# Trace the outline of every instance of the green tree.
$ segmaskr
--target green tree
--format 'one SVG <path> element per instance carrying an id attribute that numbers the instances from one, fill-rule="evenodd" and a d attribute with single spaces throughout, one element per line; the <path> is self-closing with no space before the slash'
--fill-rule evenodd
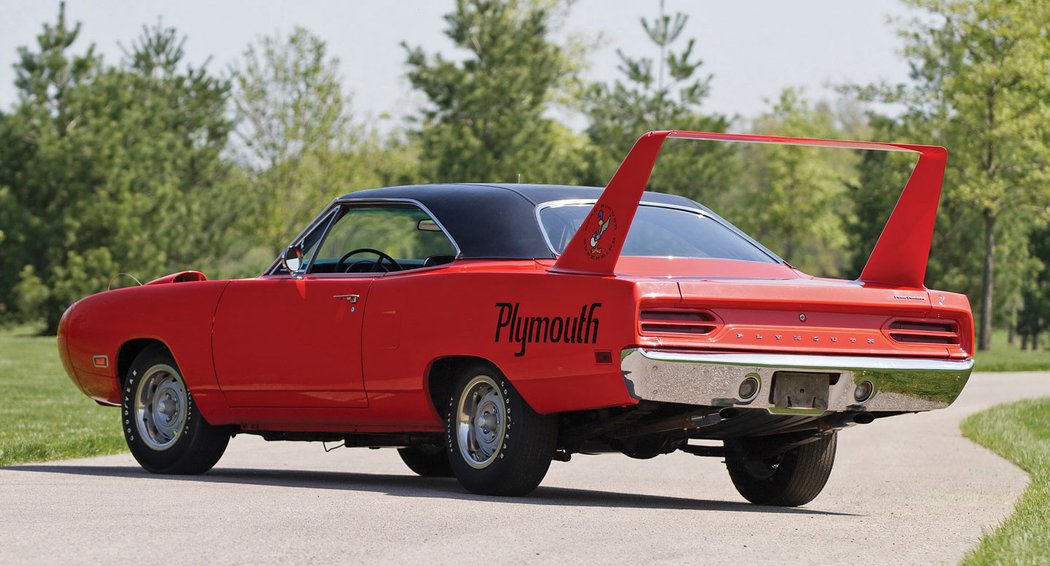
<path id="1" fill-rule="evenodd" d="M 325 41 L 298 26 L 287 39 L 277 34 L 262 39 L 244 52 L 243 61 L 233 69 L 234 96 L 241 161 L 253 171 L 253 215 L 257 236 L 274 249 L 285 243 L 304 222 L 340 190 L 346 188 L 342 179 L 341 146 L 349 140 L 350 117 L 348 96 L 343 92 L 336 58 L 328 56 Z"/>
<path id="2" fill-rule="evenodd" d="M 303 28 L 296 28 L 287 38 L 277 35 L 263 38 L 245 51 L 241 62 L 233 68 L 234 91 L 233 100 L 237 121 L 238 159 L 249 170 L 254 188 L 252 192 L 250 240 L 264 243 L 266 256 L 285 243 L 327 203 L 336 196 L 378 183 L 389 176 L 396 178 L 413 177 L 412 165 L 403 158 L 412 151 L 402 151 L 406 144 L 381 140 L 377 134 L 354 123 L 350 110 L 350 96 L 343 91 L 338 59 L 329 55 L 324 41 Z"/>
<path id="3" fill-rule="evenodd" d="M 45 23 L 42 32 L 36 37 L 38 52 L 22 46 L 18 48 L 18 61 L 15 65 L 15 83 L 21 103 L 32 103 L 52 117 L 57 117 L 67 111 L 67 92 L 91 77 L 100 65 L 102 60 L 94 54 L 95 46 L 91 44 L 83 54 L 70 54 L 69 50 L 80 34 L 82 24 L 78 22 L 70 26 L 65 18 L 65 2 L 61 2 L 57 20 L 54 25 Z"/>
<path id="4" fill-rule="evenodd" d="M 456 47 L 466 51 L 464 58 L 451 59 L 406 45 L 409 82 L 428 98 L 416 135 L 420 143 L 422 177 L 432 181 L 563 181 L 578 143 L 568 130 L 547 115 L 555 97 L 577 72 L 568 55 L 574 48 L 552 38 L 553 27 L 560 21 L 560 3 L 553 0 L 457 0 L 453 12 L 445 16 L 447 27 L 445 33 Z"/>
<path id="5" fill-rule="evenodd" d="M 850 253 L 849 272 L 856 277 L 860 274 L 878 239 L 900 195 L 917 160 L 915 156 L 908 153 L 876 151 L 862 151 L 858 162 L 856 180 L 847 184 L 848 200 L 853 204 L 853 214 L 848 217 L 846 225 Z M 869 112 L 867 119 L 871 140 L 896 141 L 907 137 L 900 122 L 893 118 Z"/>
<path id="6" fill-rule="evenodd" d="M 15 322 L 20 318 L 20 313 L 16 306 L 14 287 L 19 279 L 19 273 L 26 261 L 29 250 L 25 249 L 25 239 L 23 235 L 29 220 L 20 200 L 20 196 L 11 185 L 17 182 L 17 177 L 23 169 L 23 161 L 22 152 L 26 151 L 26 144 L 19 136 L 20 124 L 16 117 L 0 112 L 0 250 L 0 301 L 0 325 Z"/>
<path id="7" fill-rule="evenodd" d="M 0 114 L 0 223 L 4 228 L 4 253 L 0 254 L 0 314 L 8 321 L 34 317 L 36 303 L 21 307 L 19 282 L 23 273 L 33 274 L 40 264 L 53 262 L 56 252 L 60 253 L 63 239 L 60 226 L 48 226 L 49 221 L 59 217 L 67 203 L 66 196 L 75 193 L 81 184 L 75 172 L 54 170 L 37 163 L 37 156 L 53 138 L 65 136 L 66 126 L 74 123 L 75 115 L 69 108 L 69 93 L 93 77 L 101 62 L 90 45 L 82 55 L 69 52 L 81 30 L 80 23 L 70 25 L 65 16 L 65 6 L 62 2 L 56 23 L 45 25 L 36 38 L 37 50 L 22 47 L 18 49 L 18 61 L 14 67 L 19 103 L 9 114 Z M 48 177 L 59 177 L 68 172 L 70 178 L 39 183 Z M 54 166 L 62 165 L 59 155 Z"/>
<path id="8" fill-rule="evenodd" d="M 916 162 L 916 156 L 905 153 L 866 151 L 861 153 L 856 181 L 849 184 L 848 193 L 854 207 L 854 213 L 847 224 L 852 256 L 852 274 L 858 274 L 866 261 Z M 962 292 L 972 297 L 979 297 L 981 291 L 979 274 L 982 268 L 982 256 L 974 251 L 982 249 L 982 233 L 973 227 L 982 225 L 981 215 L 973 206 L 952 196 L 951 168 L 945 183 L 929 258 L 926 281 L 932 287 Z M 993 319 L 999 326 L 1016 324 L 1014 318 L 1024 304 L 1021 292 L 1038 266 L 1028 252 L 1025 236 L 1031 225 L 1027 219 L 1016 221 L 1011 217 L 1018 212 L 1008 207 L 997 226 L 999 246 L 999 263 L 1011 266 L 1010 271 L 997 273 L 997 316 Z M 870 139 L 922 143 L 931 143 L 928 123 L 908 118 L 902 120 L 869 113 Z M 956 158 L 950 155 L 949 164 Z"/>
<path id="9" fill-rule="evenodd" d="M 621 50 L 617 51 L 623 78 L 612 82 L 591 85 L 586 91 L 583 104 L 589 125 L 586 131 L 591 147 L 587 153 L 584 181 L 604 186 L 636 139 L 647 131 L 669 129 L 722 132 L 728 128 L 730 120 L 725 116 L 702 114 L 702 104 L 710 90 L 712 76 L 702 74 L 703 61 L 694 56 L 696 38 L 689 38 L 681 50 L 675 52 L 672 47 L 682 36 L 689 18 L 684 13 L 666 14 L 661 0 L 659 14 L 651 20 L 643 18 L 639 21 L 656 52 L 655 56 L 632 57 Z M 735 182 L 736 170 L 726 165 L 733 163 L 734 146 L 722 143 L 673 141 L 665 145 L 650 182 L 652 190 L 680 194 L 716 207 L 723 202 L 726 189 Z"/>
<path id="10" fill-rule="evenodd" d="M 144 27 L 140 35 L 125 52 L 121 65 L 104 73 L 93 87 L 94 92 L 105 95 L 105 89 L 111 89 L 109 99 L 121 101 L 124 108 L 113 105 L 92 108 L 110 135 L 115 124 L 124 129 L 119 142 L 122 152 L 114 152 L 114 162 L 107 174 L 107 185 L 116 185 L 121 189 L 113 192 L 128 200 L 120 203 L 129 214 L 146 215 L 123 241 L 159 241 L 162 272 L 189 266 L 208 267 L 237 234 L 232 229 L 242 215 L 240 195 L 244 186 L 238 184 L 229 162 L 223 157 L 233 125 L 227 114 L 230 90 L 230 81 L 211 75 L 205 66 L 195 67 L 185 63 L 185 37 L 159 22 L 154 26 Z M 117 96 L 120 89 L 130 94 Z"/>
<path id="11" fill-rule="evenodd" d="M 1041 342 L 1041 335 L 1050 330 L 1050 228 L 1044 227 L 1033 232 L 1030 242 L 1030 254 L 1041 262 L 1041 268 L 1037 276 L 1033 278 L 1023 291 L 1023 298 L 1024 308 L 1020 311 L 1017 322 L 1017 330 L 1022 338 L 1021 349 L 1039 349 Z"/>
<path id="12" fill-rule="evenodd" d="M 741 149 L 740 155 L 745 173 L 742 191 L 735 197 L 736 210 L 730 214 L 741 227 L 797 267 L 809 273 L 828 276 L 841 276 L 848 270 L 849 258 L 845 251 L 848 241 L 844 230 L 851 209 L 846 193 L 846 186 L 854 181 L 856 156 L 850 151 L 781 145 L 748 144 Z M 756 119 L 751 127 L 756 133 L 800 137 L 841 138 L 832 110 L 826 105 L 811 105 L 797 89 L 788 88 L 783 91 L 770 110 Z"/>
<path id="13" fill-rule="evenodd" d="M 1017 225 L 1031 226 L 1031 218 L 1045 215 L 1050 197 L 1047 182 L 1049 157 L 1050 74 L 1045 66 L 1050 57 L 1050 4 L 1039 0 L 905 0 L 922 15 L 901 30 L 912 71 L 910 84 L 868 90 L 878 98 L 906 104 L 911 128 L 948 147 L 951 155 L 943 199 L 949 207 L 966 213 L 980 232 L 981 274 L 979 298 L 979 349 L 989 348 L 996 307 L 1007 311 L 1021 288 L 1004 286 L 1002 273 L 1009 279 L 1024 277 L 1032 270 L 1026 247 L 1013 239 L 1025 240 L 1027 231 Z M 997 297 L 997 288 L 1009 292 L 1002 301 Z M 949 273 L 948 277 L 966 278 L 966 274 Z"/>
<path id="14" fill-rule="evenodd" d="M 183 65 L 183 43 L 174 30 L 160 26 L 146 28 L 118 66 L 106 67 L 96 58 L 85 64 L 84 58 L 67 54 L 76 34 L 66 24 L 62 8 L 57 26 L 48 26 L 38 39 L 38 51 L 23 50 L 16 72 L 21 101 L 6 121 L 22 142 L 10 167 L 16 169 L 17 183 L 3 182 L 20 217 L 15 238 L 19 257 L 5 256 L 21 276 L 12 291 L 25 316 L 43 319 L 48 332 L 53 332 L 64 309 L 78 297 L 105 289 L 112 276 L 125 270 L 146 279 L 185 266 L 206 266 L 216 241 L 223 238 L 230 208 L 223 205 L 229 172 L 221 157 L 230 125 L 226 115 L 227 83 L 209 75 L 204 69 Z"/>

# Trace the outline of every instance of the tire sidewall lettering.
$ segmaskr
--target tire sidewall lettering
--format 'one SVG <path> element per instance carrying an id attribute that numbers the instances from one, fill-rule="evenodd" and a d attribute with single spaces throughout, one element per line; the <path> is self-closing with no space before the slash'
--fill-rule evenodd
<path id="1" fill-rule="evenodd" d="M 180 436 L 173 445 L 162 451 L 154 449 L 141 439 L 137 432 L 137 423 L 132 422 L 135 418 L 132 412 L 136 391 L 139 384 L 140 374 L 149 373 L 134 369 L 130 371 L 125 384 L 122 404 L 125 414 L 125 424 L 123 428 L 129 448 L 136 456 L 152 460 L 160 458 L 167 459 L 179 459 L 186 451 L 186 446 L 192 443 L 192 436 L 195 431 L 194 409 L 195 405 L 191 394 L 179 370 L 175 366 L 174 361 L 170 358 L 161 362 L 174 368 L 179 372 L 178 377 L 186 391 L 186 421 Z M 147 370 L 159 363 L 154 361 L 148 364 Z"/>
<path id="2" fill-rule="evenodd" d="M 479 473 L 483 473 L 495 467 L 500 466 L 502 461 L 505 461 L 505 456 L 509 447 L 510 431 L 513 420 L 511 410 L 512 402 L 510 389 L 505 379 L 499 379 L 489 372 L 481 372 L 475 374 L 487 376 L 494 384 L 498 383 L 498 390 L 502 395 L 504 403 L 506 425 L 504 432 L 504 437 L 499 449 L 492 462 L 486 467 L 474 470 Z M 464 457 L 460 452 L 459 441 L 455 431 L 454 423 L 456 416 L 459 399 L 465 392 L 461 390 L 453 393 L 449 398 L 448 409 L 445 416 L 445 427 L 448 451 L 450 458 L 456 458 L 462 461 Z"/>

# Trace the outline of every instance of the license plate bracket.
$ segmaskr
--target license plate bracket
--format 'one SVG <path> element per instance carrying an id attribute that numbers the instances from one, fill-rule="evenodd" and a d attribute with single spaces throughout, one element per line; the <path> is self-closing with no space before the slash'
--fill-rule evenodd
<path id="1" fill-rule="evenodd" d="M 773 377 L 773 403 L 776 408 L 789 409 L 827 410 L 828 406 L 830 386 L 833 376 L 827 373 L 795 372 L 776 372 Z"/>

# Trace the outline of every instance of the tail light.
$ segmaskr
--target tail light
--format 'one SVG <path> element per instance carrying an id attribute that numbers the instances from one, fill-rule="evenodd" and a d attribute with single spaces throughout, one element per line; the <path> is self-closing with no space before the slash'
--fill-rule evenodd
<path id="1" fill-rule="evenodd" d="M 895 319 L 887 326 L 887 332 L 892 339 L 902 343 L 959 345 L 961 342 L 959 326 L 955 321 L 919 319 Z"/>
<path id="2" fill-rule="evenodd" d="M 652 309 L 650 310 L 642 310 L 640 314 L 641 330 L 642 334 L 669 334 L 700 335 L 709 334 L 721 326 L 717 318 L 710 312 L 698 310 L 662 309 Z"/>

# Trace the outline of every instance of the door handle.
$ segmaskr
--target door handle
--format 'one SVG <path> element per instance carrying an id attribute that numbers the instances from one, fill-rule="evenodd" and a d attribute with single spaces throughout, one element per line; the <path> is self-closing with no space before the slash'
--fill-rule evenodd
<path id="1" fill-rule="evenodd" d="M 348 301 L 353 304 L 357 303 L 359 299 L 359 294 L 343 294 L 339 295 L 334 295 L 333 298 L 338 299 L 343 299 Z"/>

